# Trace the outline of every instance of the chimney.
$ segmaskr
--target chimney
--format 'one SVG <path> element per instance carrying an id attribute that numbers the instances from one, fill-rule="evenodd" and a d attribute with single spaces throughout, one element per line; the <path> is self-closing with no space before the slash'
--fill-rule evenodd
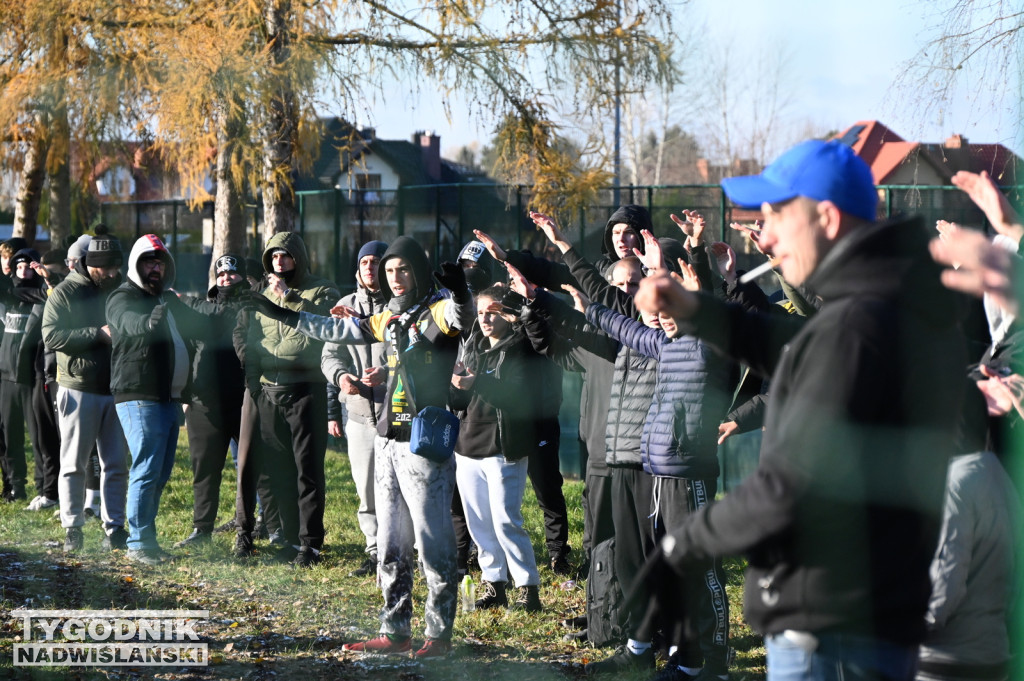
<path id="1" fill-rule="evenodd" d="M 419 131 L 413 134 L 413 143 L 420 147 L 425 170 L 429 178 L 435 182 L 439 182 L 441 178 L 440 149 L 440 138 L 431 131 Z"/>
<path id="2" fill-rule="evenodd" d="M 966 148 L 968 145 L 968 141 L 962 134 L 954 134 L 945 141 L 943 147 L 950 149 L 957 149 Z"/>

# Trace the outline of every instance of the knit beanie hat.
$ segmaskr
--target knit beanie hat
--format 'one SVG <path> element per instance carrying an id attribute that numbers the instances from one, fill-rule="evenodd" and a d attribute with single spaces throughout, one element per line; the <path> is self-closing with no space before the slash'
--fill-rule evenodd
<path id="1" fill-rule="evenodd" d="M 70 259 L 81 260 L 85 255 L 88 250 L 89 244 L 92 240 L 92 236 L 87 234 L 82 235 L 68 247 L 67 258 Z"/>
<path id="2" fill-rule="evenodd" d="M 123 253 L 119 240 L 108 233 L 105 226 L 99 224 L 96 229 L 96 234 L 89 243 L 85 258 L 85 266 L 90 267 L 108 267 L 121 265 L 123 261 Z"/>
<path id="3" fill-rule="evenodd" d="M 388 244 L 382 241 L 375 240 L 366 243 L 359 250 L 356 262 L 358 264 L 364 257 L 372 255 L 379 259 L 382 258 L 388 247 Z"/>
<path id="4" fill-rule="evenodd" d="M 215 265 L 215 274 L 219 274 L 226 271 L 234 271 L 244 278 L 247 276 L 247 264 L 245 258 L 237 254 L 227 253 L 217 259 Z"/>

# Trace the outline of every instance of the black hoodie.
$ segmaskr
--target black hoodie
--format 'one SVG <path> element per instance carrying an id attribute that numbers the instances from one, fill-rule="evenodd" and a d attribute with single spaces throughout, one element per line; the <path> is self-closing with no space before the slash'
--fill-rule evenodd
<path id="1" fill-rule="evenodd" d="M 851 632 L 905 645 L 918 644 L 924 633 L 924 616 L 930 592 L 929 566 L 934 554 L 942 512 L 947 461 L 954 448 L 963 395 L 966 348 L 957 318 L 958 296 L 943 287 L 927 249 L 930 236 L 919 219 L 860 227 L 842 239 L 824 258 L 806 284 L 825 300 L 820 312 L 805 321 L 780 315 L 752 314 L 704 295 L 693 325 L 698 334 L 758 370 L 774 369 L 758 470 L 721 501 L 701 509 L 675 534 L 669 562 L 679 565 L 713 555 L 746 553 L 749 559 L 745 599 L 746 620 L 759 632 L 769 634 L 786 630 Z M 786 326 L 787 331 L 771 337 L 763 333 L 768 326 Z"/>

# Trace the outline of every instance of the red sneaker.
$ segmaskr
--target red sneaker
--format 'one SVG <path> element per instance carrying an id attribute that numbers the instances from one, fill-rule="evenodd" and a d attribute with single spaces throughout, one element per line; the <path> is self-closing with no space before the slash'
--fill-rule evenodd
<path id="1" fill-rule="evenodd" d="M 452 648 L 451 640 L 447 639 L 431 639 L 427 638 L 420 649 L 415 652 L 415 657 L 419 659 L 442 657 L 450 653 Z"/>
<path id="2" fill-rule="evenodd" d="M 343 645 L 341 650 L 349 652 L 361 652 L 381 654 L 390 654 L 407 653 L 412 649 L 411 638 L 407 637 L 403 638 L 397 637 L 393 639 L 382 633 L 380 636 L 363 642 L 359 642 Z"/>

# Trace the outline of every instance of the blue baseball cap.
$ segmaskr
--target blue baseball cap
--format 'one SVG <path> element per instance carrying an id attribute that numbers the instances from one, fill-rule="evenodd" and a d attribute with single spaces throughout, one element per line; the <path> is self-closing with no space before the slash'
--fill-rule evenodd
<path id="1" fill-rule="evenodd" d="M 758 175 L 724 178 L 721 184 L 728 198 L 742 208 L 757 209 L 764 203 L 775 204 L 801 196 L 821 201 L 829 200 L 843 212 L 870 221 L 875 221 L 878 197 L 870 168 L 849 146 L 835 141 L 809 140 L 798 145 L 785 152 Z"/>

